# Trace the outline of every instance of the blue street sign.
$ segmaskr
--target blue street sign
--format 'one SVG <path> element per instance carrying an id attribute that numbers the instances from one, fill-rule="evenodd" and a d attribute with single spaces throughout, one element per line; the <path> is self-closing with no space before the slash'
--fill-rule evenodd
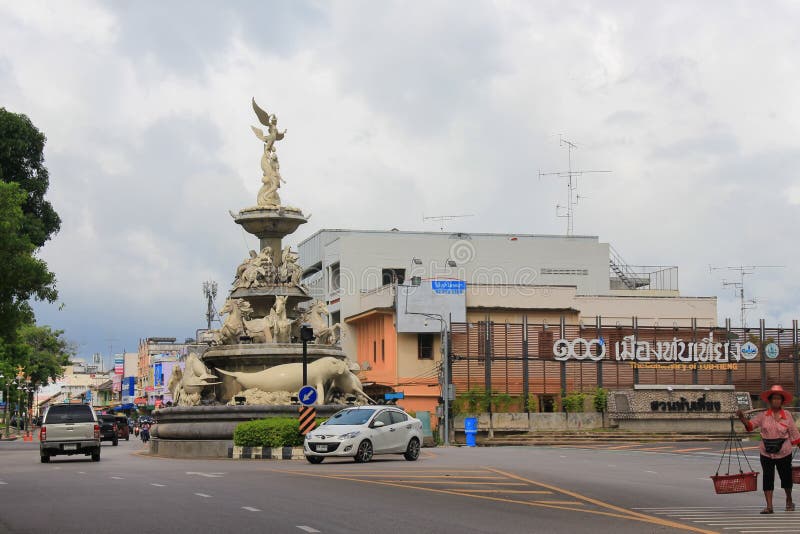
<path id="1" fill-rule="evenodd" d="M 433 291 L 438 294 L 464 294 L 466 287 L 466 282 L 461 280 L 432 280 L 431 283 Z"/>
<path id="2" fill-rule="evenodd" d="M 315 388 L 311 386 L 307 385 L 301 388 L 298 394 L 298 398 L 301 404 L 305 406 L 309 406 L 315 404 L 318 398 L 318 394 Z"/>
<path id="3" fill-rule="evenodd" d="M 394 392 L 390 393 L 385 393 L 384 395 L 384 399 L 387 400 L 397 400 L 404 399 L 404 392 Z"/>

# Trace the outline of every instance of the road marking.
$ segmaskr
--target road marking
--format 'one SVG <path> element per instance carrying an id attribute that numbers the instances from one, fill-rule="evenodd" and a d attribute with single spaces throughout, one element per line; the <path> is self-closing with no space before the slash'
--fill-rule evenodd
<path id="1" fill-rule="evenodd" d="M 165 487 L 165 485 L 157 483 L 152 483 L 149 485 L 153 486 L 158 487 Z"/>
<path id="2" fill-rule="evenodd" d="M 395 482 L 361 479 L 350 476 L 333 476 L 307 471 L 294 471 L 273 469 L 270 471 L 335 480 L 344 480 L 361 483 L 382 485 L 414 490 L 468 497 L 485 500 L 568 511 L 585 513 L 661 525 L 704 534 L 717 534 L 711 531 L 635 512 L 568 492 L 565 493 L 589 502 L 596 503 L 602 507 L 619 510 L 624 513 L 616 513 L 609 511 L 591 510 L 560 505 L 546 504 L 542 502 L 536 502 L 504 498 L 487 495 L 473 494 L 451 489 L 440 489 L 421 486 L 415 486 L 399 484 Z M 493 469 L 487 467 L 487 470 L 529 482 L 532 482 L 517 476 Z M 551 486 L 549 489 L 564 493 L 564 491 Z M 535 485 L 546 487 L 543 483 L 535 483 Z"/>
<path id="3" fill-rule="evenodd" d="M 629 448 L 634 447 L 635 447 L 642 444 L 640 443 L 632 443 L 634 444 L 629 444 L 611 447 L 606 448 L 606 450 L 616 450 Z"/>
<path id="4" fill-rule="evenodd" d="M 633 449 L 633 451 L 658 451 L 668 449 L 674 449 L 674 446 L 670 445 L 670 446 L 647 447 L 645 448 Z"/>
<path id="5" fill-rule="evenodd" d="M 186 472 L 186 475 L 194 475 L 201 476 L 209 478 L 219 478 L 225 474 L 225 473 L 216 472 L 212 473 L 198 472 Z"/>
<path id="6" fill-rule="evenodd" d="M 678 449 L 673 452 L 679 453 L 682 453 L 698 451 L 703 450 L 710 450 L 713 448 L 709 447 L 699 447 L 695 448 L 683 449 Z"/>
<path id="7" fill-rule="evenodd" d="M 211 498 L 211 495 L 206 494 L 202 493 L 194 493 L 194 495 L 205 498 Z"/>
<path id="8" fill-rule="evenodd" d="M 546 490 L 517 490 L 495 489 L 458 489 L 457 491 L 461 492 L 476 493 L 492 493 L 515 494 L 552 494 L 553 492 Z"/>
<path id="9" fill-rule="evenodd" d="M 524 483 L 496 482 L 474 482 L 470 481 L 462 482 L 457 480 L 441 481 L 400 480 L 395 479 L 381 480 L 381 482 L 410 483 L 441 484 L 454 485 L 484 485 L 507 486 L 524 486 Z M 369 482 L 367 479 L 365 482 Z"/>
<path id="10" fill-rule="evenodd" d="M 450 475 L 408 475 L 404 473 L 397 473 L 397 476 L 406 479 L 428 479 L 471 480 L 503 480 L 505 477 L 495 476 L 472 476 Z M 369 477 L 384 478 L 391 477 L 392 475 L 364 473 L 366 474 L 358 474 L 359 477 Z"/>
<path id="11" fill-rule="evenodd" d="M 646 470 L 643 472 L 653 474 L 658 474 L 657 472 L 649 470 Z"/>
<path id="12" fill-rule="evenodd" d="M 319 533 L 322 532 L 318 530 L 308 526 L 302 525 L 298 525 L 297 528 L 306 532 L 311 533 Z"/>
<path id="13" fill-rule="evenodd" d="M 112 478 L 110 479 L 119 480 L 124 480 L 124 478 L 123 477 L 113 476 L 109 478 Z"/>
<path id="14" fill-rule="evenodd" d="M 261 510 L 257 508 L 247 506 L 243 506 L 242 509 L 252 512 L 260 512 Z"/>
<path id="15" fill-rule="evenodd" d="M 81 474 L 85 474 L 87 473 L 83 471 L 79 471 L 76 473 Z"/>
<path id="16" fill-rule="evenodd" d="M 0 481 L 0 485 L 7 485 L 7 482 L 3 481 Z"/>
<path id="17" fill-rule="evenodd" d="M 710 531 L 645 514 L 643 514 L 588 497 L 575 492 L 558 487 L 554 485 L 538 482 L 510 473 L 487 467 L 487 470 L 535 485 L 553 490 L 596 505 L 597 506 L 625 514 L 629 514 L 628 518 L 659 525 L 693 531 L 708 534 Z"/>

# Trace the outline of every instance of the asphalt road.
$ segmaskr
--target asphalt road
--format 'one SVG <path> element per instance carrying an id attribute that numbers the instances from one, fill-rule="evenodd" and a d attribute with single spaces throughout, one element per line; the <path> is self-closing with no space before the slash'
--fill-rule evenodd
<path id="1" fill-rule="evenodd" d="M 761 494 L 715 495 L 708 476 L 716 470 L 718 444 L 595 445 L 590 448 L 525 447 L 425 449 L 420 460 L 411 464 L 400 457 L 379 457 L 369 465 L 336 460 L 313 466 L 302 461 L 173 460 L 143 456 L 144 446 L 139 441 L 123 442 L 117 448 L 104 443 L 101 462 L 95 464 L 80 457 L 55 457 L 49 465 L 39 463 L 37 443 L 0 442 L 0 532 L 24 533 L 125 532 L 140 534 L 147 532 L 371 533 L 416 532 L 457 533 L 565 533 L 716 532 L 745 533 L 800 532 L 800 512 L 760 516 Z"/>

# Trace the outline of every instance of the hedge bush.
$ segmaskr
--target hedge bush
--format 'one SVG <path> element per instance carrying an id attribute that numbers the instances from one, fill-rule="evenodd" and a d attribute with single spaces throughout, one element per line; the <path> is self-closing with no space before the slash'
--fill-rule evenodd
<path id="1" fill-rule="evenodd" d="M 304 438 L 299 431 L 299 421 L 295 418 L 267 418 L 269 419 L 256 420 L 238 424 L 234 432 L 234 442 L 235 446 L 266 447 L 277 448 L 303 445 Z"/>

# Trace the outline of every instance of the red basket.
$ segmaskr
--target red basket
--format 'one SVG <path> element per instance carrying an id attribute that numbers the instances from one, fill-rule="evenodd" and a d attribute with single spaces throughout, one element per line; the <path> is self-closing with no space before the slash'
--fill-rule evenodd
<path id="1" fill-rule="evenodd" d="M 800 465 L 798 465 L 792 467 L 792 479 L 793 483 L 798 484 L 800 484 Z"/>
<path id="2" fill-rule="evenodd" d="M 714 484 L 716 494 L 725 494 L 757 491 L 757 482 L 758 472 L 747 472 L 747 473 L 724 475 L 716 475 L 710 477 Z"/>

